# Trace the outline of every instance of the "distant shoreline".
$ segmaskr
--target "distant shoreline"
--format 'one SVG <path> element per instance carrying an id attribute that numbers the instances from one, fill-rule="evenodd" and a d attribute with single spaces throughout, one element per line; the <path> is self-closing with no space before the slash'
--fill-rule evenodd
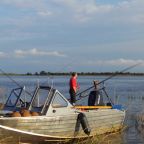
<path id="1" fill-rule="evenodd" d="M 77 72 L 79 76 L 109 76 L 113 75 L 122 76 L 144 76 L 144 73 L 139 73 L 133 72 L 135 73 L 127 72 L 123 72 L 125 73 L 119 72 Z M 6 75 L 15 76 L 70 76 L 72 72 L 50 72 L 40 71 L 42 72 L 37 73 L 39 72 L 32 73 L 28 72 L 25 74 L 9 73 L 1 73 L 0 76 Z"/>

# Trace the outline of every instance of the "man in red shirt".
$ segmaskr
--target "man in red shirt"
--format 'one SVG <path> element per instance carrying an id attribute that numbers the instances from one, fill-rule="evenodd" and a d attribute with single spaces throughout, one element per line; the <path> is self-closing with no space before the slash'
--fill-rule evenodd
<path id="1" fill-rule="evenodd" d="M 77 81 L 77 73 L 73 72 L 69 82 L 70 90 L 69 89 L 70 97 L 70 101 L 72 105 L 75 105 L 76 99 L 76 93 L 78 88 Z"/>

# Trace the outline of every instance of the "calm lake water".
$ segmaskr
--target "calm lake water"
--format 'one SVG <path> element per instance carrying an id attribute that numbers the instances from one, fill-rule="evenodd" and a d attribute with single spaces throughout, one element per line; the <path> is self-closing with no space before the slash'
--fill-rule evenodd
<path id="1" fill-rule="evenodd" d="M 144 110 L 144 77 L 140 76 L 117 76 L 105 82 L 105 87 L 108 94 L 111 98 L 114 103 L 117 104 L 121 104 L 125 107 L 126 111 L 126 116 L 125 125 L 128 127 L 122 132 L 117 134 L 111 135 L 110 136 L 106 138 L 107 143 L 112 144 L 144 144 L 144 139 L 140 133 L 139 133 L 135 127 L 135 115 L 139 112 Z M 8 97 L 12 88 L 17 88 L 16 82 L 22 86 L 26 86 L 25 87 L 28 92 L 33 93 L 34 89 L 38 83 L 41 84 L 46 84 L 53 85 L 53 87 L 57 88 L 65 97 L 69 98 L 69 77 L 67 76 L 60 76 L 48 77 L 42 76 L 44 77 L 38 76 L 13 76 L 12 78 L 15 82 L 4 76 L 0 76 L 0 102 L 5 102 L 7 97 Z M 79 75 L 78 80 L 80 87 L 80 91 L 82 91 L 89 87 L 93 85 L 93 80 L 97 80 L 101 81 L 108 77 L 106 76 L 80 76 Z M 78 102 L 79 103 L 83 104 L 87 104 L 87 98 L 85 98 Z M 105 100 L 107 101 L 106 97 Z"/>

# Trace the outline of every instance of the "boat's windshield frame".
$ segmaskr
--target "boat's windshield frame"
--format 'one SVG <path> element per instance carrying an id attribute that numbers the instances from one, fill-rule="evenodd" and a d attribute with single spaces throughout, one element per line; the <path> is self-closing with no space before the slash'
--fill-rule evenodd
<path id="1" fill-rule="evenodd" d="M 30 103 L 29 109 L 30 111 L 34 111 L 38 112 L 42 114 L 46 114 L 47 111 L 50 104 L 55 91 L 56 90 L 51 87 L 47 86 L 40 86 L 38 87 L 37 87 L 33 96 Z M 42 106 L 34 106 L 34 103 L 38 96 L 40 91 L 45 91 L 46 89 L 47 94 L 46 92 L 45 99 L 41 105 Z M 45 95 L 40 95 L 40 98 L 43 98 L 44 96 Z"/>
<path id="2" fill-rule="evenodd" d="M 24 102 L 21 97 L 21 96 L 23 89 L 21 86 L 20 88 L 16 88 L 12 90 L 5 104 L 5 106 L 10 107 L 16 107 L 17 103 L 20 102 L 22 104 L 24 104 Z M 15 97 L 15 101 L 13 98 L 13 103 L 9 104 L 11 100 L 11 99 L 14 95 Z"/>
<path id="3" fill-rule="evenodd" d="M 67 107 L 68 106 L 68 102 L 62 95 L 59 91 L 56 91 L 56 92 L 53 99 L 51 103 L 51 106 L 54 108 L 60 108 Z"/>

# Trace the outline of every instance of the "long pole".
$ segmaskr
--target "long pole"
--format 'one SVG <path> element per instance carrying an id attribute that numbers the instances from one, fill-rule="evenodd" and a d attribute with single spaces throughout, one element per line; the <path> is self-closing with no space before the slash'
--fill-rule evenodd
<path id="1" fill-rule="evenodd" d="M 96 85 L 98 85 L 105 82 L 106 81 L 118 75 L 118 72 L 115 72 L 115 73 L 103 80 L 97 83 Z M 141 64 L 142 63 L 138 63 L 136 64 L 135 64 L 126 68 L 119 72 L 120 73 L 122 73 L 135 67 Z M 76 95 L 76 96 L 80 96 L 87 91 L 95 87 L 93 86 L 90 87 L 81 92 Z M 77 101 L 80 100 L 79 98 Z M 82 97 L 81 96 L 81 98 L 82 98 Z"/>

